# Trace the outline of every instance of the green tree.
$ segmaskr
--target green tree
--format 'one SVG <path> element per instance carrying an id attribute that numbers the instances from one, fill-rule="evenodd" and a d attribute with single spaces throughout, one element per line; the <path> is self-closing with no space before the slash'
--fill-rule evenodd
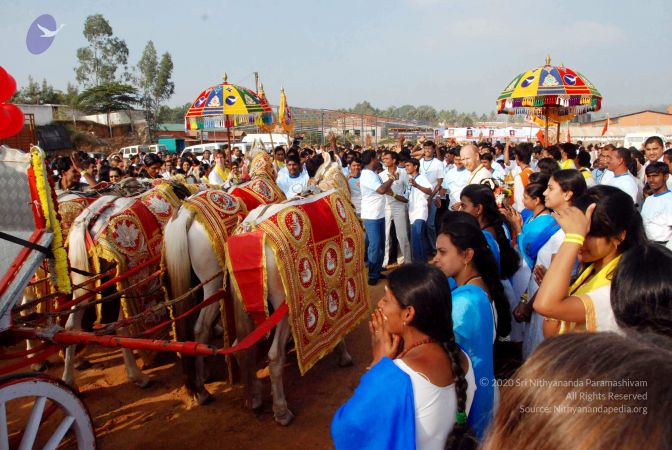
<path id="1" fill-rule="evenodd" d="M 82 110 L 88 113 L 107 113 L 107 119 L 109 130 L 112 137 L 112 131 L 109 118 L 109 114 L 114 111 L 129 111 L 134 105 L 139 103 L 137 90 L 132 86 L 125 84 L 112 82 L 114 83 L 106 83 L 92 87 L 82 92 L 78 97 L 78 107 Z"/>
<path id="2" fill-rule="evenodd" d="M 438 116 L 437 112 L 434 107 L 426 105 L 420 105 L 416 110 L 416 119 L 422 123 L 428 125 L 435 125 L 438 121 Z"/>
<path id="3" fill-rule="evenodd" d="M 171 108 L 167 106 L 160 106 L 157 116 L 157 123 L 183 123 L 186 112 L 191 105 L 191 103 L 187 103 L 183 105 Z"/>
<path id="4" fill-rule="evenodd" d="M 156 49 L 151 39 L 147 44 L 144 50 L 141 58 L 137 65 L 138 75 L 136 79 L 140 92 L 140 103 L 144 109 L 146 121 L 148 125 L 150 141 L 153 140 L 153 136 L 158 126 L 158 116 L 161 106 L 171 97 L 174 92 L 174 84 L 171 80 L 173 67 L 172 59 L 169 53 L 164 53 L 161 58 L 161 62 L 158 62 Z"/>
<path id="5" fill-rule="evenodd" d="M 112 28 L 108 21 L 100 14 L 87 16 L 84 26 L 83 34 L 90 45 L 77 49 L 78 65 L 75 69 L 77 82 L 84 87 L 94 87 L 102 84 L 128 80 L 127 63 L 129 51 L 125 41 L 114 36 Z M 121 68 L 122 72 L 118 77 L 116 72 Z"/>
<path id="6" fill-rule="evenodd" d="M 66 89 L 66 91 L 63 96 L 63 102 L 67 105 L 71 106 L 75 106 L 78 104 L 78 100 L 79 92 L 76 86 L 72 83 L 68 82 Z"/>
<path id="7" fill-rule="evenodd" d="M 41 86 L 40 93 L 40 104 L 64 104 L 64 95 L 62 91 L 54 89 L 52 85 L 48 84 L 47 80 L 43 79 Z"/>
<path id="8" fill-rule="evenodd" d="M 355 107 L 349 110 L 349 112 L 357 114 L 375 115 L 380 112 L 367 101 L 363 101 L 355 105 Z"/>
<path id="9" fill-rule="evenodd" d="M 11 103 L 30 104 L 39 104 L 41 91 L 40 84 L 31 77 L 33 76 L 28 76 L 28 83 L 24 88 L 18 89 L 10 101 Z"/>
<path id="10" fill-rule="evenodd" d="M 29 76 L 27 85 L 17 91 L 11 99 L 10 102 L 14 103 L 29 104 L 62 104 L 64 101 L 64 95 L 62 91 L 56 89 L 48 83 L 46 79 L 43 79 L 41 84 Z"/>

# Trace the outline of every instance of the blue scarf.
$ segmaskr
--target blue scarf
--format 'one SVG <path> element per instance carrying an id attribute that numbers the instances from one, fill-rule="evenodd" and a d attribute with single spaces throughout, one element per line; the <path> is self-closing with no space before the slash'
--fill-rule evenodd
<path id="1" fill-rule="evenodd" d="M 560 228 L 555 219 L 551 214 L 545 214 L 529 219 L 524 225 L 521 233 L 518 237 L 518 246 L 526 262 L 530 268 L 534 267 L 538 253 L 543 246 Z"/>
<path id="2" fill-rule="evenodd" d="M 339 450 L 348 449 L 416 449 L 414 396 L 410 377 L 395 365 L 391 359 L 384 357 L 380 361 L 361 377 L 359 385 L 350 399 L 336 411 L 331 424 L 331 432 L 335 448 Z"/>

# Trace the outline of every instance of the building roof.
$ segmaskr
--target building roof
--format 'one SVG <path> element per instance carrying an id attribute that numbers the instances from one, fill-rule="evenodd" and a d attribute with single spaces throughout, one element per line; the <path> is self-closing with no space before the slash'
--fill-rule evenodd
<path id="1" fill-rule="evenodd" d="M 158 124 L 158 130 L 161 131 L 185 131 L 185 127 L 184 123 L 161 123 L 163 124 Z"/>
<path id="2" fill-rule="evenodd" d="M 625 114 L 617 115 L 618 116 L 609 117 L 610 120 L 616 120 L 620 118 L 636 115 L 646 113 L 651 113 L 663 115 L 668 116 L 672 116 L 672 114 L 670 113 L 664 112 L 648 109 L 644 110 L 643 110 Z M 603 122 L 606 120 L 606 117 L 593 121 L 590 123 Z"/>

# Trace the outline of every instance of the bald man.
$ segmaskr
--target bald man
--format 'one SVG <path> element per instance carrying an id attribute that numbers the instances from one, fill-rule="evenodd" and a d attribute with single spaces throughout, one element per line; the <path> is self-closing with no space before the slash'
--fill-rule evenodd
<path id="1" fill-rule="evenodd" d="M 493 178 L 492 173 L 480 163 L 480 156 L 477 147 L 471 144 L 467 144 L 460 149 L 460 157 L 466 169 L 471 173 L 466 184 L 480 184 L 484 179 Z"/>

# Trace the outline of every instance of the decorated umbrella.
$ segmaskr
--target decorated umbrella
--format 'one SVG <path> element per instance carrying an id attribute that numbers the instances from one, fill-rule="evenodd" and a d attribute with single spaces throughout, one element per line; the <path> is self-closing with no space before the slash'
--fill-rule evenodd
<path id="1" fill-rule="evenodd" d="M 280 100 L 280 104 L 278 110 L 278 121 L 281 126 L 285 132 L 289 135 L 294 128 L 295 124 L 291 110 L 287 102 L 286 96 L 284 88 L 281 88 Z"/>
<path id="2" fill-rule="evenodd" d="M 564 66 L 550 66 L 550 57 L 547 57 L 545 65 L 525 72 L 515 77 L 499 96 L 497 101 L 498 113 L 503 114 L 525 114 L 529 120 L 545 126 L 547 136 L 549 123 L 558 125 L 558 137 L 560 123 L 571 120 L 577 115 L 593 111 L 598 111 L 601 107 L 602 96 L 592 83 L 580 73 Z"/>
<path id="3" fill-rule="evenodd" d="M 228 83 L 228 77 L 225 73 L 223 83 L 202 91 L 185 114 L 185 126 L 187 130 L 199 130 L 217 128 L 226 128 L 229 145 L 231 145 L 231 137 L 230 128 L 243 125 L 254 125 L 261 126 L 273 123 L 273 112 L 268 102 L 253 91 L 244 87 Z"/>
<path id="4" fill-rule="evenodd" d="M 272 133 L 275 127 L 276 123 L 276 118 L 275 114 L 271 111 L 271 118 L 270 123 L 263 122 L 259 127 L 264 131 L 270 134 L 272 140 Z M 269 104 L 264 90 L 263 83 L 260 84 L 259 97 L 263 104 Z"/>

